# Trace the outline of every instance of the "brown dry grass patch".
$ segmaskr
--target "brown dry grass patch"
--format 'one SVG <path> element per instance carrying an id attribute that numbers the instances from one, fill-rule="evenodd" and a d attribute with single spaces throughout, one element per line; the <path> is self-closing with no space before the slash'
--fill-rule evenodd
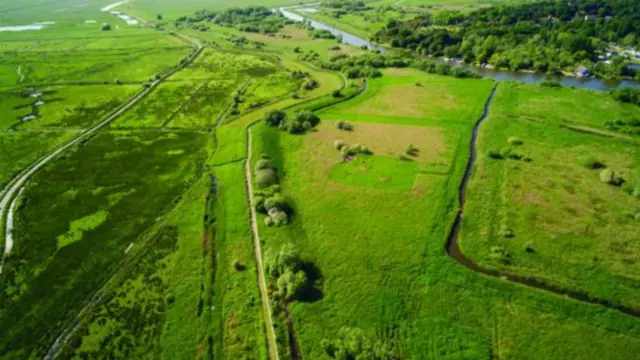
<path id="1" fill-rule="evenodd" d="M 360 144 L 368 147 L 375 155 L 395 157 L 403 154 L 408 144 L 412 144 L 417 150 L 416 155 L 411 158 L 416 162 L 437 162 L 446 148 L 444 137 L 440 128 L 432 127 L 401 125 L 378 123 L 350 123 L 353 127 L 353 132 L 336 129 L 336 121 L 324 121 L 317 127 L 317 131 L 310 133 L 307 137 L 305 143 L 305 150 L 309 152 L 314 160 L 318 162 L 320 169 L 328 174 L 329 168 L 341 160 L 340 152 L 334 148 L 334 140 L 341 140 L 349 145 Z"/>
<path id="2" fill-rule="evenodd" d="M 434 82 L 426 82 L 418 86 L 415 84 L 402 84 L 382 87 L 378 95 L 372 98 L 363 101 L 350 112 L 372 115 L 395 116 L 412 117 L 416 118 L 431 117 L 435 115 L 437 111 L 445 109 L 453 109 L 456 105 L 456 97 L 447 89 L 446 85 Z"/>

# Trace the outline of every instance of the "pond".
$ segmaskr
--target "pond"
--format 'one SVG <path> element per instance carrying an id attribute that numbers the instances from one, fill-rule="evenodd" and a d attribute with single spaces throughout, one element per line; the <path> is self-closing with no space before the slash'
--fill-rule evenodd
<path id="1" fill-rule="evenodd" d="M 564 86 L 589 89 L 603 91 L 608 91 L 620 87 L 627 87 L 640 88 L 640 82 L 632 80 L 607 80 L 592 78 L 584 78 L 556 75 L 550 75 L 538 73 L 517 72 L 505 70 L 497 70 L 479 67 L 467 64 L 457 63 L 451 63 L 452 66 L 465 68 L 473 71 L 481 76 L 499 81 L 518 81 L 526 83 L 539 83 L 549 79 L 557 82 Z M 307 21 L 313 28 L 330 31 L 334 35 L 343 37 L 341 42 L 359 47 L 365 46 L 370 49 L 379 50 L 383 52 L 387 50 L 384 46 L 378 45 L 357 36 L 332 27 L 324 23 L 310 19 L 290 11 L 287 9 L 297 8 L 301 11 L 298 6 L 292 6 L 288 7 L 282 7 L 277 10 L 287 18 L 294 21 L 300 22 Z M 640 64 L 630 65 L 635 69 L 640 69 Z M 444 60 L 433 60 L 442 62 Z"/>

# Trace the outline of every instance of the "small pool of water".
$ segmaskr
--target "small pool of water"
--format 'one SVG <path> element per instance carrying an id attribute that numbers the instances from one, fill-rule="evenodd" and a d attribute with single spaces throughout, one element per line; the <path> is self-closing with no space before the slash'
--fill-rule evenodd
<path id="1" fill-rule="evenodd" d="M 123 20 L 129 25 L 138 25 L 139 23 L 140 22 L 136 19 L 128 15 L 121 13 L 117 11 L 112 11 L 111 13 L 119 18 Z"/>
<path id="2" fill-rule="evenodd" d="M 0 26 L 0 32 L 4 32 L 8 31 L 13 32 L 25 31 L 36 30 L 40 30 L 44 28 L 48 25 L 52 25 L 56 23 L 55 22 L 47 21 L 46 22 L 34 23 L 35 24 L 25 25 L 4 26 Z"/>
<path id="3" fill-rule="evenodd" d="M 299 8 L 301 9 L 297 9 L 297 11 L 307 13 L 317 13 L 319 10 L 315 8 Z"/>

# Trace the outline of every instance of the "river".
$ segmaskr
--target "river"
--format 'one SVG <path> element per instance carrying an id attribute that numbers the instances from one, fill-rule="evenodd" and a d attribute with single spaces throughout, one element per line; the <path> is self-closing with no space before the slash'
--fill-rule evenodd
<path id="1" fill-rule="evenodd" d="M 500 81 L 518 81 L 526 83 L 539 83 L 546 80 L 552 80 L 557 82 L 566 87 L 572 87 L 603 91 L 608 91 L 620 87 L 625 87 L 640 88 L 640 82 L 632 80 L 608 80 L 592 78 L 584 78 L 556 75 L 550 75 L 538 73 L 518 72 L 503 70 L 498 70 L 483 68 L 467 64 L 449 63 L 453 66 L 465 68 L 470 70 L 484 77 Z M 343 37 L 341 42 L 359 47 L 366 46 L 370 49 L 379 50 L 383 52 L 389 49 L 352 34 L 335 28 L 324 23 L 309 18 L 290 11 L 287 9 L 297 8 L 301 5 L 296 6 L 284 7 L 279 8 L 280 13 L 287 18 L 294 21 L 299 22 L 308 21 L 313 28 L 317 29 L 326 30 L 337 36 Z M 440 62 L 443 60 L 432 60 Z M 313 5 L 308 3 L 306 6 Z"/>

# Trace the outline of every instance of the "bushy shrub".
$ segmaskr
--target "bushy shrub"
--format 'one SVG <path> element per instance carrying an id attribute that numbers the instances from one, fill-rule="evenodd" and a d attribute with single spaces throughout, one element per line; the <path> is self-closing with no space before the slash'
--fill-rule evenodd
<path id="1" fill-rule="evenodd" d="M 348 131 L 352 131 L 353 130 L 353 126 L 350 124 L 344 121 L 341 120 L 336 123 L 336 125 L 337 129 L 342 130 Z"/>
<path id="2" fill-rule="evenodd" d="M 274 222 L 272 218 L 268 216 L 264 219 L 264 222 L 265 226 L 270 227 L 274 225 Z"/>
<path id="3" fill-rule="evenodd" d="M 363 154 L 369 155 L 373 153 L 372 152 L 367 146 L 362 146 L 360 150 L 360 153 Z"/>
<path id="4" fill-rule="evenodd" d="M 263 196 L 254 196 L 255 208 L 256 211 L 261 213 L 265 213 L 268 211 L 267 210 L 264 205 L 265 205 L 265 200 L 267 199 Z"/>
<path id="5" fill-rule="evenodd" d="M 488 153 L 488 156 L 493 159 L 504 159 L 504 158 L 499 151 L 494 150 L 490 150 Z"/>
<path id="6" fill-rule="evenodd" d="M 520 160 L 524 157 L 523 155 L 518 153 L 511 152 L 508 154 L 508 158 L 514 160 Z"/>
<path id="7" fill-rule="evenodd" d="M 233 262 L 233 266 L 235 270 L 240 271 L 247 269 L 245 268 L 247 267 L 243 264 L 237 259 L 236 258 Z"/>
<path id="8" fill-rule="evenodd" d="M 303 87 L 306 90 L 312 90 L 318 87 L 319 87 L 319 83 L 315 80 L 313 79 L 309 79 L 304 82 Z"/>
<path id="9" fill-rule="evenodd" d="M 512 230 L 506 226 L 502 225 L 500 230 L 499 233 L 502 236 L 506 238 L 513 238 L 515 235 L 513 231 L 514 230 Z"/>
<path id="10" fill-rule="evenodd" d="M 523 145 L 523 141 L 516 137 L 509 137 L 508 139 L 508 143 L 512 145 L 519 146 L 519 145 Z"/>
<path id="11" fill-rule="evenodd" d="M 599 178 L 600 176 L 600 181 L 603 183 L 612 185 L 617 186 L 621 185 L 624 181 L 621 177 L 616 174 L 613 170 L 609 169 L 605 169 L 600 172 Z"/>
<path id="12" fill-rule="evenodd" d="M 332 96 L 335 98 L 343 97 L 342 96 L 341 91 L 339 90 L 333 90 L 332 92 Z"/>
<path id="13" fill-rule="evenodd" d="M 502 157 L 503 158 L 507 158 L 511 152 L 511 149 L 507 147 L 500 149 L 500 154 Z"/>
<path id="14" fill-rule="evenodd" d="M 334 144 L 334 148 L 338 149 L 336 150 L 341 150 L 346 144 L 341 140 L 335 140 L 333 146 Z"/>
<path id="15" fill-rule="evenodd" d="M 257 161 L 255 165 L 255 170 L 256 172 L 260 170 L 265 169 L 270 167 L 270 161 L 266 159 L 261 159 Z"/>
<path id="16" fill-rule="evenodd" d="M 265 115 L 263 119 L 265 123 L 269 126 L 273 127 L 277 127 L 281 125 L 286 119 L 287 118 L 286 114 L 282 111 L 278 110 L 272 110 L 265 114 Z"/>
<path id="17" fill-rule="evenodd" d="M 273 220 L 273 224 L 277 226 L 284 225 L 288 224 L 288 216 L 286 212 L 282 211 L 275 211 L 269 215 Z"/>
<path id="18" fill-rule="evenodd" d="M 278 193 L 273 196 L 268 198 L 264 201 L 264 207 L 269 211 L 273 209 L 284 210 L 286 210 L 288 206 L 287 205 L 286 201 L 283 196 Z"/>
<path id="19" fill-rule="evenodd" d="M 511 261 L 511 256 L 502 247 L 498 246 L 495 246 L 491 248 L 490 254 L 490 258 L 491 258 L 501 263 L 505 264 L 505 265 L 510 263 Z"/>
<path id="20" fill-rule="evenodd" d="M 277 184 L 277 175 L 274 169 L 266 168 L 267 169 L 262 169 L 256 172 L 256 183 L 259 188 L 265 188 Z"/>
<path id="21" fill-rule="evenodd" d="M 592 156 L 583 156 L 578 158 L 578 164 L 586 168 L 591 169 L 600 169 L 605 167 L 605 164 L 601 162 Z"/>

